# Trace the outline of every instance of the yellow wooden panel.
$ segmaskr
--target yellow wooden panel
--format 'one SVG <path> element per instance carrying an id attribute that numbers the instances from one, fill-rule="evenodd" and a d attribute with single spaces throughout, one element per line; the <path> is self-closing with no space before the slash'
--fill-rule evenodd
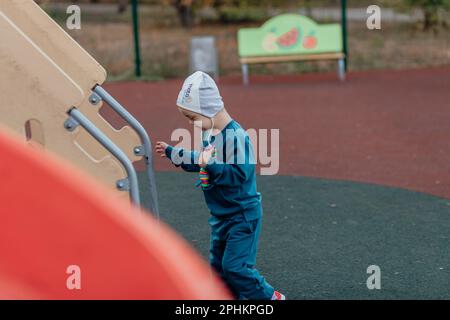
<path id="1" fill-rule="evenodd" d="M 89 103 L 88 99 L 91 94 L 91 89 L 97 84 L 101 85 L 106 79 L 106 70 L 74 40 L 32 0 L 0 0 L 0 10 L 19 28 L 52 60 L 84 91 L 84 102 L 77 106 L 95 125 L 122 149 L 132 162 L 140 160 L 142 156 L 136 156 L 133 151 L 134 147 L 141 144 L 139 137 L 136 132 L 127 126 L 119 130 L 114 129 L 98 112 L 101 104 L 94 106 Z M 89 135 L 85 132 L 80 132 L 76 141 L 96 159 L 102 158 L 108 155 L 108 151 L 102 147 Z"/>
<path id="2" fill-rule="evenodd" d="M 18 28 L 10 19 L 0 12 L 0 98 L 0 121 L 17 132 L 22 133 L 25 140 L 25 125 L 28 120 L 35 119 L 41 124 L 42 132 L 42 140 L 46 142 L 44 148 L 59 155 L 102 181 L 115 191 L 115 182 L 126 177 L 125 171 L 117 160 L 110 156 L 99 161 L 94 160 L 85 154 L 77 145 L 74 139 L 76 132 L 70 132 L 65 129 L 63 124 L 68 117 L 67 112 L 73 106 L 80 105 L 84 98 L 83 92 L 77 84 Z M 127 193 L 116 191 L 119 197 L 128 197 Z M 83 130 L 78 127 L 77 131 Z"/>
<path id="3" fill-rule="evenodd" d="M 97 84 L 102 84 L 106 78 L 106 72 L 102 66 L 94 59 L 75 41 L 52 19 L 32 0 L 2 0 L 0 3 L 0 10 L 38 46 L 43 51 L 83 89 L 91 89 Z"/>

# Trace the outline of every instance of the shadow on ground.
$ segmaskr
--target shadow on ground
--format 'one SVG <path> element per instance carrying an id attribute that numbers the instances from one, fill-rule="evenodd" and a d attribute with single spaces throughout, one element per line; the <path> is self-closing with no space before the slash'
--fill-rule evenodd
<path id="1" fill-rule="evenodd" d="M 450 200 L 401 189 L 349 182 L 290 176 L 258 176 L 258 187 L 263 196 L 264 218 L 257 264 L 258 269 L 274 287 L 286 293 L 289 299 L 450 299 Z M 176 230 L 206 258 L 208 257 L 209 234 L 208 218 L 209 213 L 203 199 L 202 191 L 194 187 L 196 175 L 180 172 L 158 172 L 157 179 L 161 215 L 162 219 Z M 381 269 L 381 290 L 368 290 L 366 285 L 368 265 L 378 265 Z M 143 202 L 148 201 L 147 190 L 143 186 Z M 141 174 L 142 181 L 146 175 Z"/>

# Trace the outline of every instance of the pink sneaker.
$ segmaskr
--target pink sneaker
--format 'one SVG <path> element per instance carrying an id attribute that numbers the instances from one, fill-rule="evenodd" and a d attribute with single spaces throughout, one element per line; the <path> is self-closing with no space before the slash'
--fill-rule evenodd
<path id="1" fill-rule="evenodd" d="M 286 299 L 285 295 L 284 295 L 277 291 L 274 291 L 273 295 L 271 299 L 272 300 L 286 300 Z"/>

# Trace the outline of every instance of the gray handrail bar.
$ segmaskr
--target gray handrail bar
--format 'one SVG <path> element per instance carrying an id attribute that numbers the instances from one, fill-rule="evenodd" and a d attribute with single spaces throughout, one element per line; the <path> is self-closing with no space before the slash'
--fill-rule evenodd
<path id="1" fill-rule="evenodd" d="M 159 210 L 153 163 L 153 156 L 152 143 L 146 130 L 134 116 L 130 114 L 126 108 L 124 107 L 103 88 L 99 85 L 94 87 L 93 92 L 95 93 L 103 100 L 118 114 L 137 132 L 141 140 L 144 150 L 145 161 L 151 199 L 150 209 L 159 219 Z"/>
<path id="2" fill-rule="evenodd" d="M 130 198 L 133 204 L 140 207 L 140 202 L 139 187 L 137 175 L 136 171 L 130 160 L 124 152 L 116 145 L 101 131 L 81 112 L 75 107 L 68 112 L 69 116 L 82 126 L 90 135 L 94 138 L 114 156 L 124 167 L 127 173 L 129 185 Z"/>

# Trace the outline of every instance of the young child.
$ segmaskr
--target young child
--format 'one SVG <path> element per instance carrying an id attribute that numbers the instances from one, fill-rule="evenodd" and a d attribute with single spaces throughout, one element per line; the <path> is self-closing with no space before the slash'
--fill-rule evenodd
<path id="1" fill-rule="evenodd" d="M 201 127 L 203 134 L 203 147 L 201 152 L 191 151 L 173 147 L 164 142 L 158 141 L 155 147 L 157 153 L 169 159 L 178 167 L 190 172 L 199 172 L 199 184 L 203 190 L 206 202 L 211 214 L 209 221 L 211 228 L 210 255 L 210 263 L 238 299 L 285 300 L 285 296 L 274 290 L 259 273 L 255 268 L 257 248 L 262 218 L 261 196 L 256 187 L 256 177 L 253 150 L 249 137 L 241 127 L 226 111 L 218 89 L 213 79 L 205 73 L 199 71 L 186 78 L 176 102 L 180 112 L 189 119 L 190 123 Z"/>

